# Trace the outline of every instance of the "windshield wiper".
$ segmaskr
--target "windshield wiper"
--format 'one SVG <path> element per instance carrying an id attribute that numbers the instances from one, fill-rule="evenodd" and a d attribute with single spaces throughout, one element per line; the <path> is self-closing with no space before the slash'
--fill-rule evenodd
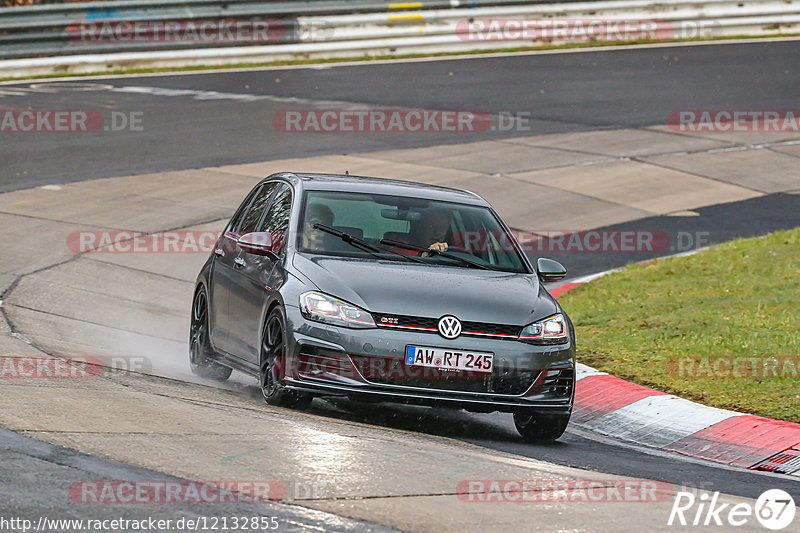
<path id="1" fill-rule="evenodd" d="M 463 263 L 464 264 L 481 269 L 495 271 L 499 269 L 486 265 L 458 256 L 445 252 L 443 252 L 433 249 L 426 248 L 403 242 L 389 239 L 382 239 L 379 243 L 401 248 L 434 254 Z"/>
<path id="2" fill-rule="evenodd" d="M 343 241 L 355 247 L 371 253 L 375 255 L 387 252 L 413 262 L 422 263 L 426 262 L 414 257 L 407 256 L 392 250 L 384 248 L 379 248 L 363 240 L 353 236 L 345 232 L 340 231 L 336 229 L 322 224 L 316 223 L 313 228 L 326 232 L 339 238 Z"/>

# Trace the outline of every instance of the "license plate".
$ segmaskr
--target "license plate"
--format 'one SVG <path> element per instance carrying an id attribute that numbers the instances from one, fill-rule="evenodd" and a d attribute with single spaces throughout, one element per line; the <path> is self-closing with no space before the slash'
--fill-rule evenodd
<path id="1" fill-rule="evenodd" d="M 463 370 L 488 373 L 492 371 L 493 365 L 493 354 L 463 350 L 457 350 L 423 346 L 415 346 L 409 345 L 406 349 L 405 365 L 437 368 L 449 370 Z"/>

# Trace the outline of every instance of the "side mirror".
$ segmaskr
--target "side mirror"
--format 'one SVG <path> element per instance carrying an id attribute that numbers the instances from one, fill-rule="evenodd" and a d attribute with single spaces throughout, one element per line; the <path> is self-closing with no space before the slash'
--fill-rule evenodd
<path id="1" fill-rule="evenodd" d="M 252 232 L 246 234 L 239 238 L 237 242 L 240 248 L 248 253 L 264 256 L 268 256 L 275 259 L 282 248 L 283 243 L 283 239 L 282 235 L 274 235 L 269 232 Z"/>
<path id="2" fill-rule="evenodd" d="M 557 261 L 546 258 L 539 258 L 537 261 L 537 271 L 542 281 L 547 282 L 558 281 L 564 278 L 567 273 L 566 268 Z"/>

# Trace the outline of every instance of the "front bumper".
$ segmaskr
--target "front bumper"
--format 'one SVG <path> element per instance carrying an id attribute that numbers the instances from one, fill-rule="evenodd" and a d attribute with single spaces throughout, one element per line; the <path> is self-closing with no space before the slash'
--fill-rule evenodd
<path id="1" fill-rule="evenodd" d="M 437 405 L 445 404 L 473 411 L 516 411 L 522 408 L 549 414 L 569 414 L 572 409 L 575 379 L 575 347 L 571 340 L 559 345 L 537 346 L 514 340 L 463 336 L 451 341 L 437 334 L 381 328 L 369 329 L 353 329 L 326 325 L 305 319 L 297 307 L 286 306 L 289 343 L 285 373 L 285 384 L 289 388 L 321 395 L 342 395 L 365 400 Z M 491 373 L 457 372 L 406 366 L 404 360 L 406 345 L 434 346 L 449 349 L 494 353 L 494 366 Z"/>

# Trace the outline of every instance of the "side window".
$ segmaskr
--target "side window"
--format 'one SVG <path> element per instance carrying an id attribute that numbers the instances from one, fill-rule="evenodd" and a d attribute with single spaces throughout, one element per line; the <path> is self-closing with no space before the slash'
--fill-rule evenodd
<path id="1" fill-rule="evenodd" d="M 266 215 L 260 225 L 258 231 L 264 231 L 285 237 L 289 223 L 289 219 L 292 201 L 291 188 L 285 185 L 281 185 L 277 191 Z"/>
<path id="2" fill-rule="evenodd" d="M 254 196 L 250 203 L 231 224 L 230 231 L 241 235 L 255 231 L 257 225 L 259 220 L 263 214 L 271 196 L 277 185 L 278 184 L 273 182 L 263 185 Z"/>

